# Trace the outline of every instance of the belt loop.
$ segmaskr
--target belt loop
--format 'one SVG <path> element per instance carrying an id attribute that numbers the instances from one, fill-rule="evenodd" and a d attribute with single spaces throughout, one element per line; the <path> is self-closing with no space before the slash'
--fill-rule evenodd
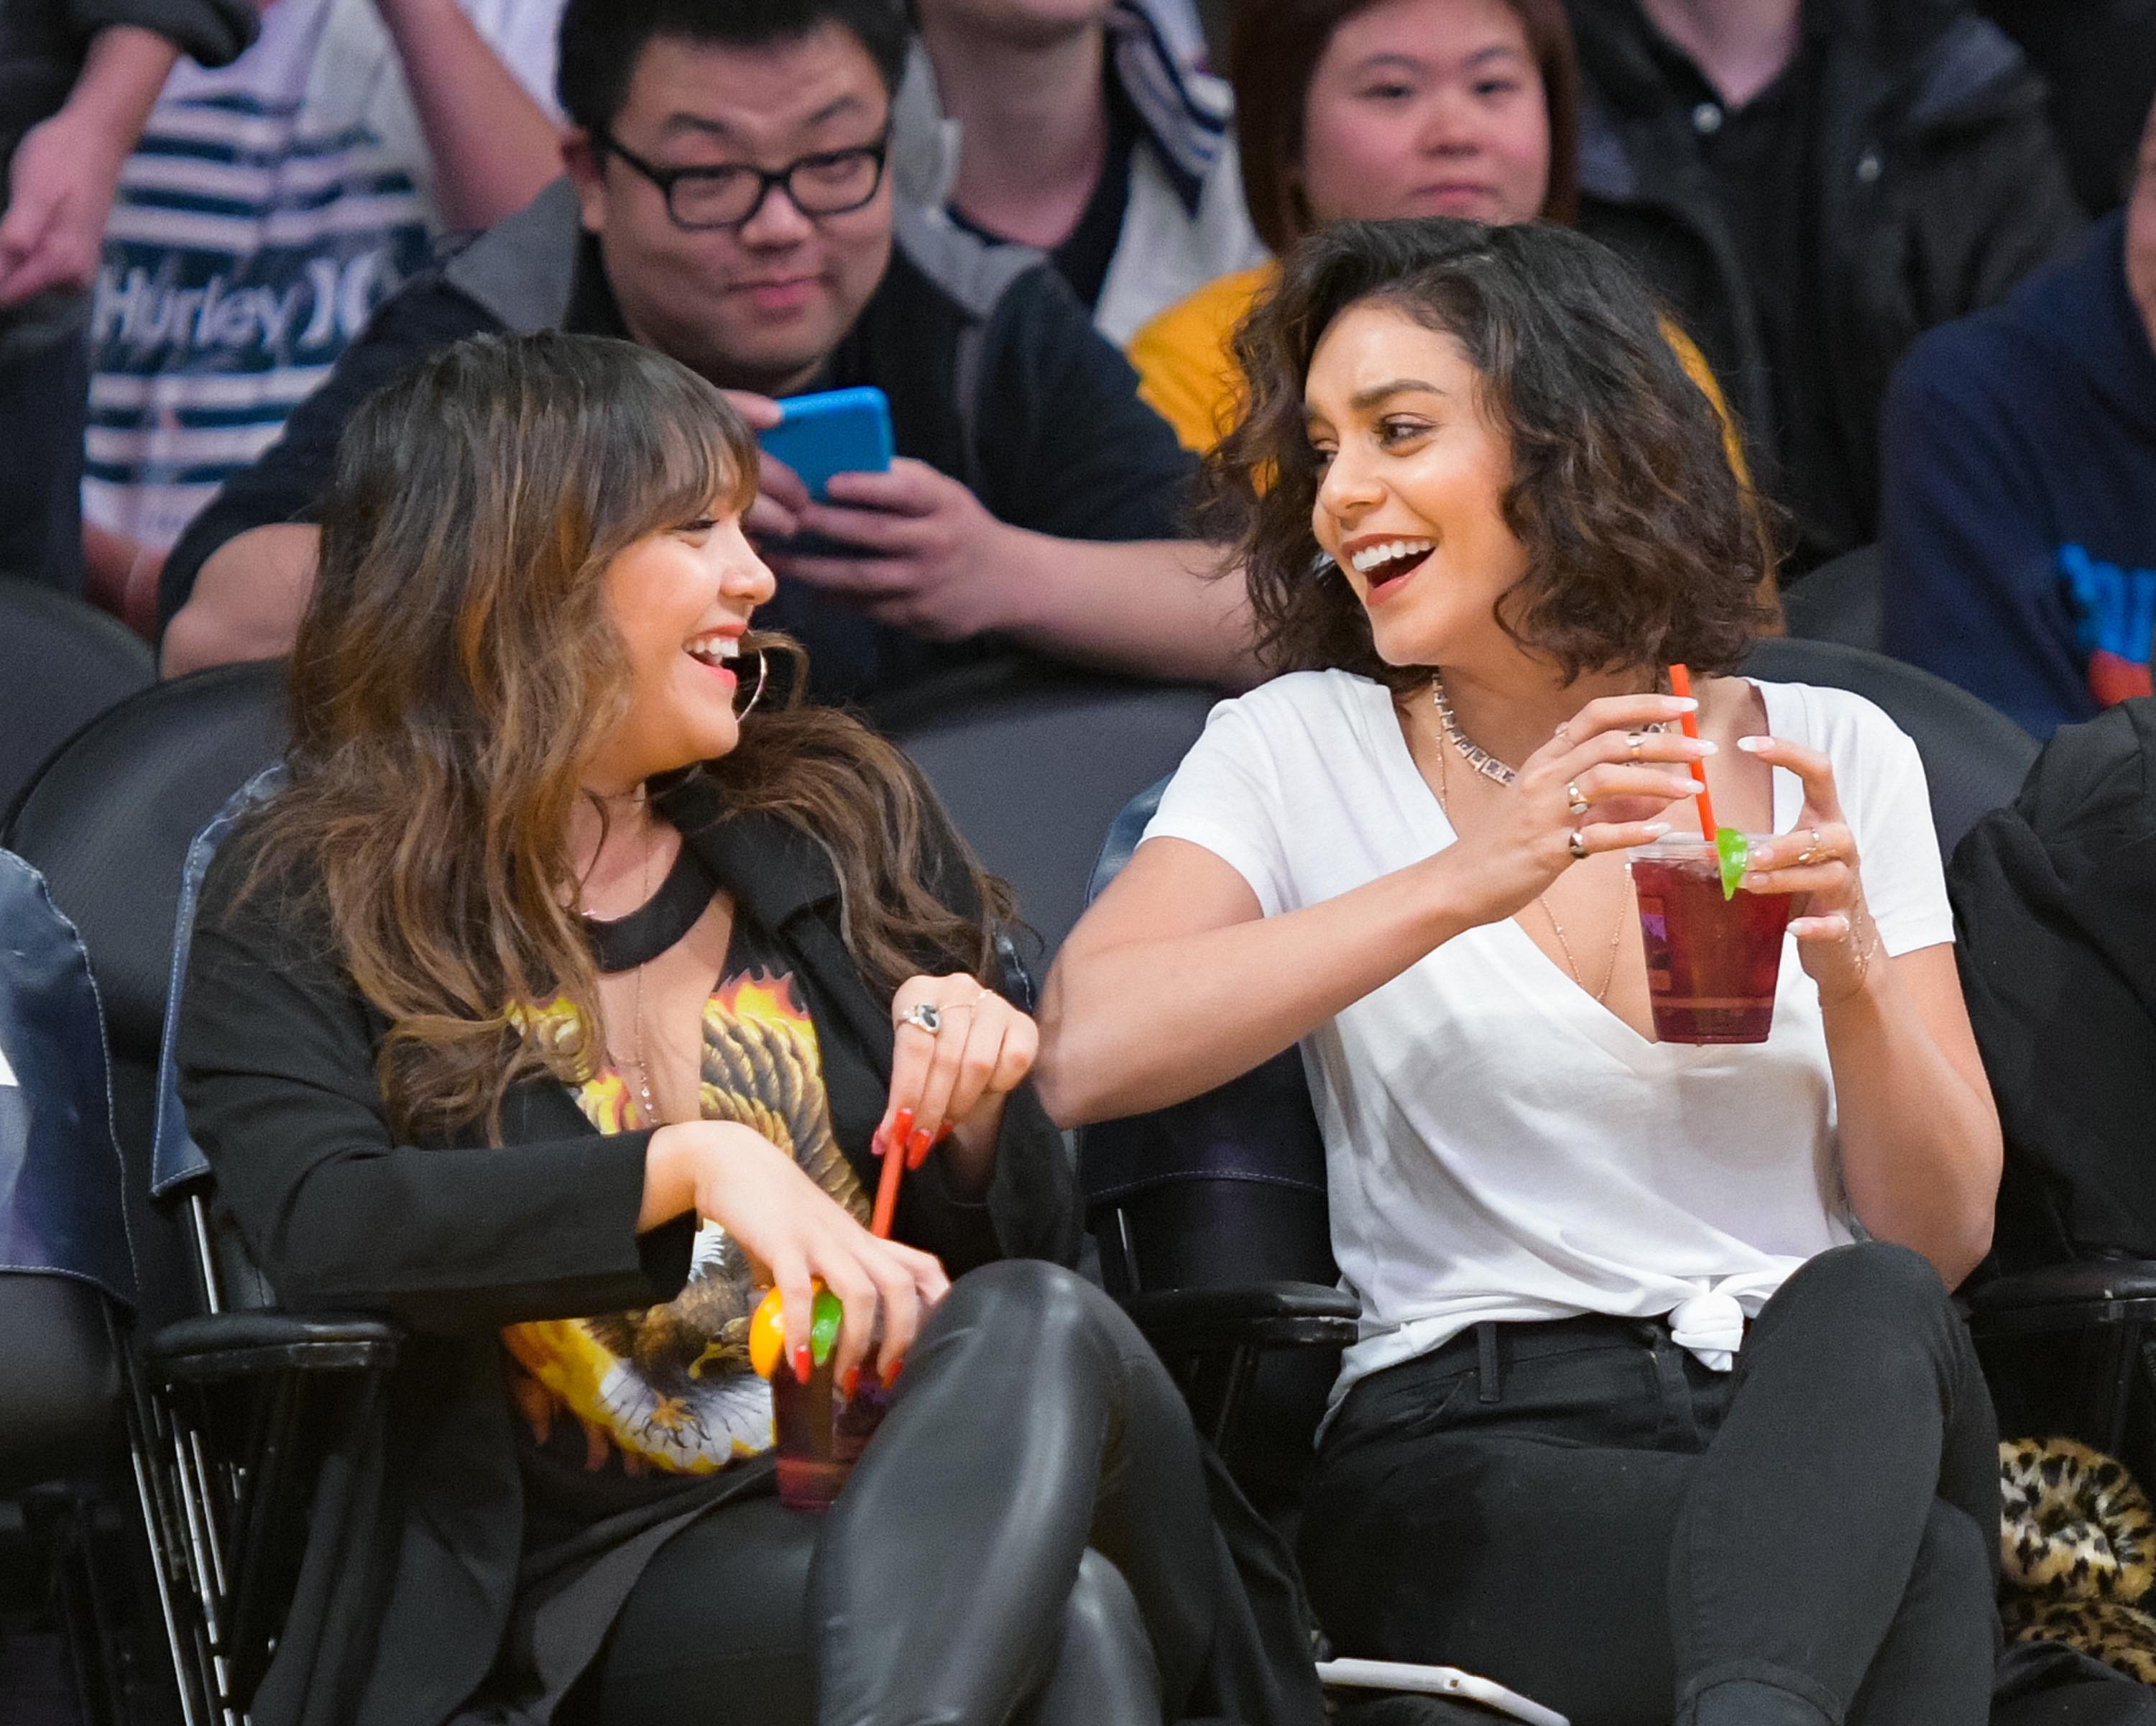
<path id="1" fill-rule="evenodd" d="M 1498 1349 L 1498 1325 L 1494 1322 L 1483 1322 L 1476 1325 L 1478 1400 L 1486 1405 L 1501 1401 L 1502 1388 Z"/>

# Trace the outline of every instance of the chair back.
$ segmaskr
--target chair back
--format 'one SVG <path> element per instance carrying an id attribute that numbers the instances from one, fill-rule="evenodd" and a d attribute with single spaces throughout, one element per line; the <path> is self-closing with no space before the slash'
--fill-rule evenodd
<path id="1" fill-rule="evenodd" d="M 1883 559 L 1881 547 L 1876 543 L 1858 547 L 1829 561 L 1786 588 L 1781 594 L 1785 624 L 1791 636 L 1837 644 L 1876 653 L 1881 650 L 1883 638 Z"/>
<path id="2" fill-rule="evenodd" d="M 1291 1048 L 1215 1091 L 1147 1115 L 1095 1123 L 1079 1133 L 1079 1177 L 1106 1287 L 1117 1295 L 1170 1288 L 1237 1287 L 1266 1282 L 1334 1282 L 1337 1277 L 1327 1231 L 1324 1152 L 1299 1053 Z M 1098 895 L 1127 861 L 1157 809 L 1165 779 L 1134 797 L 1110 827 L 1089 885 L 1088 900 Z"/>
<path id="3" fill-rule="evenodd" d="M 1118 1296 L 1174 1289 L 1246 1289 L 1262 1285 L 1338 1283 L 1329 1236 L 1324 1148 L 1299 1051 L 1292 1047 L 1224 1086 L 1162 1111 L 1091 1125 L 1077 1133 L 1078 1178 L 1106 1287 Z M 1222 1442 L 1239 1482 L 1261 1510 L 1283 1523 L 1291 1520 L 1312 1456 L 1311 1440 L 1338 1365 L 1337 1349 L 1311 1348 L 1264 1355 L 1233 1394 L 1240 1407 Z M 1137 794 L 1116 817 L 1098 855 L 1086 896 L 1096 896 L 1129 860 L 1158 806 L 1165 778 Z"/>
<path id="4" fill-rule="evenodd" d="M 146 643 L 108 614 L 54 588 L 20 578 L 0 578 L 0 811 L 8 809 L 43 764 L 69 737 L 100 714 L 155 681 L 154 655 Z"/>
<path id="5" fill-rule="evenodd" d="M 26 792 L 9 824 L 3 841 L 43 871 L 56 902 L 80 929 L 105 1014 L 111 1053 L 114 1116 L 137 1257 L 144 1323 L 151 1328 L 202 1310 L 204 1275 L 195 1231 L 169 1207 L 152 1205 L 151 1166 L 158 1096 L 157 1063 L 172 971 L 174 933 L 187 854 L 198 835 L 237 789 L 281 754 L 285 741 L 281 668 L 270 664 L 215 669 L 147 689 L 100 717 L 53 758 Z"/>
<path id="6" fill-rule="evenodd" d="M 1132 795 L 1173 769 L 1200 732 L 1219 692 L 1186 686 L 1159 686 L 1071 671 L 1029 661 L 1022 665 L 975 666 L 911 691 L 882 717 L 886 731 L 921 769 L 984 866 L 1017 890 L 1019 917 L 1038 937 L 1038 950 L 1024 953 L 1039 974 L 1082 910 L 1101 836 Z"/>
<path id="7" fill-rule="evenodd" d="M 103 1028 L 86 956 L 74 928 L 54 906 L 42 877 L 20 858 L 0 850 L 0 1493 L 98 1472 L 118 1453 L 121 1381 L 114 1316 L 134 1303 L 137 1278 L 126 1230 L 119 1153 L 114 1138 Z"/>
<path id="8" fill-rule="evenodd" d="M 1924 766 L 1935 828 L 1943 854 L 1949 854 L 1981 816 L 2011 801 L 2037 754 L 2037 742 L 2011 720 L 1976 697 L 1929 673 L 1874 652 L 1830 641 L 1790 637 L 1763 639 L 1756 645 L 1743 670 L 1763 681 L 1803 683 L 1845 689 L 1874 701 L 1914 741 Z"/>

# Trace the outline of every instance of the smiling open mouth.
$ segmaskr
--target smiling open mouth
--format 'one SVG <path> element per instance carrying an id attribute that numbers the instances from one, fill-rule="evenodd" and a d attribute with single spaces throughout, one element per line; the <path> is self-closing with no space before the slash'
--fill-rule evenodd
<path id="1" fill-rule="evenodd" d="M 740 652 L 740 642 L 737 635 L 728 633 L 715 633 L 693 639 L 685 645 L 685 650 L 691 657 L 709 666 L 731 670 L 730 662 L 737 659 Z"/>
<path id="2" fill-rule="evenodd" d="M 1351 560 L 1355 571 L 1365 578 L 1373 591 L 1406 578 L 1419 568 L 1434 550 L 1434 542 L 1425 539 L 1401 539 L 1365 547 L 1355 553 Z"/>

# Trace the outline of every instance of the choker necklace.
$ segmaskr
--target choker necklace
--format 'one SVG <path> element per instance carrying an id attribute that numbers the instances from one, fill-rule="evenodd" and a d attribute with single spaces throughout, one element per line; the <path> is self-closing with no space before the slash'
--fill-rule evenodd
<path id="1" fill-rule="evenodd" d="M 1502 786 L 1512 786 L 1517 778 L 1517 770 L 1498 760 L 1467 737 L 1460 727 L 1450 703 L 1441 676 L 1433 676 L 1433 697 L 1445 739 L 1477 773 Z"/>
<path id="2" fill-rule="evenodd" d="M 717 886 L 692 845 L 685 838 L 675 863 L 654 894 L 636 910 L 619 919 L 602 920 L 584 914 L 580 920 L 599 971 L 604 975 L 634 970 L 670 949 L 689 932 L 707 909 Z"/>

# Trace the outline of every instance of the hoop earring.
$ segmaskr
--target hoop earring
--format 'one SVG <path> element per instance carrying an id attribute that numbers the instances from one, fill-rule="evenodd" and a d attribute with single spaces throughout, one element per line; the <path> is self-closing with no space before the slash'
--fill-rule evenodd
<path id="1" fill-rule="evenodd" d="M 1320 551 L 1312 559 L 1309 572 L 1311 578 L 1314 580 L 1321 580 L 1328 574 L 1337 573 L 1338 567 L 1334 558 L 1328 554 Z"/>
<path id="2" fill-rule="evenodd" d="M 744 719 L 757 706 L 764 692 L 768 672 L 768 656 L 760 650 L 757 651 L 757 676 L 753 690 L 747 703 L 737 709 L 736 716 L 737 722 Z"/>

